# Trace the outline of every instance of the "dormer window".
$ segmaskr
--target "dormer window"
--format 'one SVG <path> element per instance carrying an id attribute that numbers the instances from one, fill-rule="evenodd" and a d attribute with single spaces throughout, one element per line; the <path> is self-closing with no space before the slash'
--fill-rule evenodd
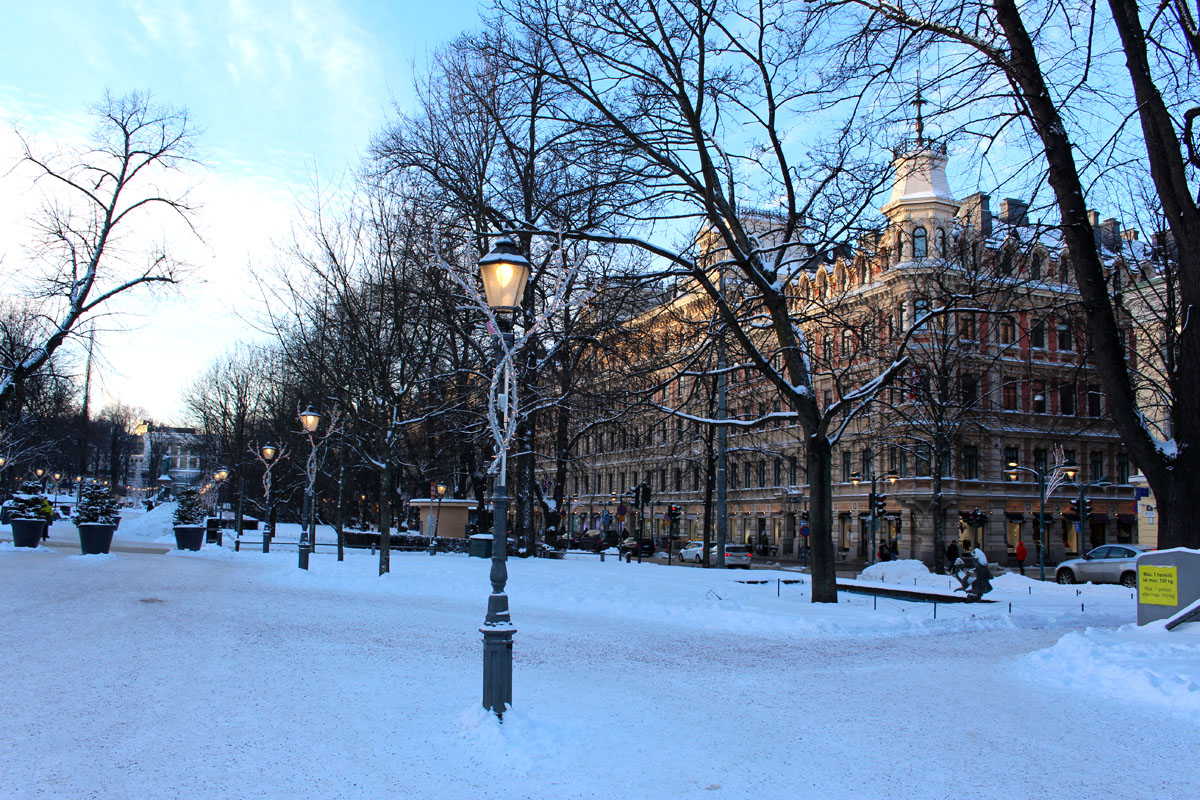
<path id="1" fill-rule="evenodd" d="M 922 226 L 916 226 L 913 230 L 913 256 L 914 260 L 919 260 L 927 258 L 928 252 L 928 238 L 926 229 Z"/>

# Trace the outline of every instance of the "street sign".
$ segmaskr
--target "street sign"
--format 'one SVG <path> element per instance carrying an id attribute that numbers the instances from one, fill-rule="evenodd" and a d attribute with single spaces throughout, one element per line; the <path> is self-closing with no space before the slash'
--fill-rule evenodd
<path id="1" fill-rule="evenodd" d="M 628 511 L 627 506 L 623 503 L 617 506 L 617 513 L 619 517 L 624 518 Z"/>
<path id="2" fill-rule="evenodd" d="M 800 535 L 807 538 L 810 534 L 809 526 L 806 524 L 800 527 Z"/>

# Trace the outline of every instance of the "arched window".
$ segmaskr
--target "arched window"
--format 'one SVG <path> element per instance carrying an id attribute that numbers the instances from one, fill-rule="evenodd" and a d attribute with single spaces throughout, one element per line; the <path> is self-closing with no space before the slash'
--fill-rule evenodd
<path id="1" fill-rule="evenodd" d="M 1035 250 L 1032 255 L 1030 266 L 1030 278 L 1034 280 L 1041 280 L 1043 271 L 1043 254 L 1039 251 Z"/>
<path id="2" fill-rule="evenodd" d="M 949 256 L 946 231 L 942 228 L 938 228 L 936 233 L 937 249 L 937 254 L 939 257 L 946 258 Z"/>
<path id="3" fill-rule="evenodd" d="M 922 226 L 916 226 L 913 230 L 913 258 L 916 260 L 925 259 L 928 254 L 928 238 L 926 229 Z"/>

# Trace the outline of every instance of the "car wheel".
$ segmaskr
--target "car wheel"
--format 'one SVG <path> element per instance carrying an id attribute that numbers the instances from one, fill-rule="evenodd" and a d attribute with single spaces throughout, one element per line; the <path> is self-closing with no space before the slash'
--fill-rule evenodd
<path id="1" fill-rule="evenodd" d="M 1068 585 L 1076 583 L 1075 577 L 1069 569 L 1062 569 L 1057 574 L 1057 583 L 1064 585 Z"/>
<path id="2" fill-rule="evenodd" d="M 1136 588 L 1137 584 L 1137 578 L 1135 573 L 1131 572 L 1127 572 L 1121 576 L 1120 583 L 1123 587 L 1130 588 Z"/>

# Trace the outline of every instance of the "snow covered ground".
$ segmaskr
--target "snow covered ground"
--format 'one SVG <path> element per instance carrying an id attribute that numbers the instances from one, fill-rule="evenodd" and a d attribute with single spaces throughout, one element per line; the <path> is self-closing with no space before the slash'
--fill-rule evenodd
<path id="1" fill-rule="evenodd" d="M 501 725 L 480 709 L 482 647 L 478 630 L 487 604 L 489 562 L 455 555 L 393 554 L 392 574 L 379 579 L 376 559 L 365 553 L 314 556 L 310 572 L 297 570 L 295 549 L 268 554 L 207 546 L 199 553 L 117 551 L 108 556 L 79 556 L 72 524 L 58 522 L 49 546 L 26 552 L 0 543 L 0 680 L 0 798 L 1059 798 L 1192 798 L 1200 795 L 1194 743 L 1200 738 L 1200 625 L 1135 627 L 1131 591 L 1111 586 L 1062 587 L 1012 575 L 998 577 L 989 605 L 932 604 L 844 593 L 838 606 L 811 605 L 806 576 L 781 570 L 724 571 L 581 559 L 509 561 L 509 595 L 515 625 L 514 706 Z M 142 551 L 172 540 L 169 506 L 123 520 L 116 545 Z M 945 581 L 912 562 L 893 562 L 868 569 L 858 583 L 918 586 L 950 593 Z"/>

